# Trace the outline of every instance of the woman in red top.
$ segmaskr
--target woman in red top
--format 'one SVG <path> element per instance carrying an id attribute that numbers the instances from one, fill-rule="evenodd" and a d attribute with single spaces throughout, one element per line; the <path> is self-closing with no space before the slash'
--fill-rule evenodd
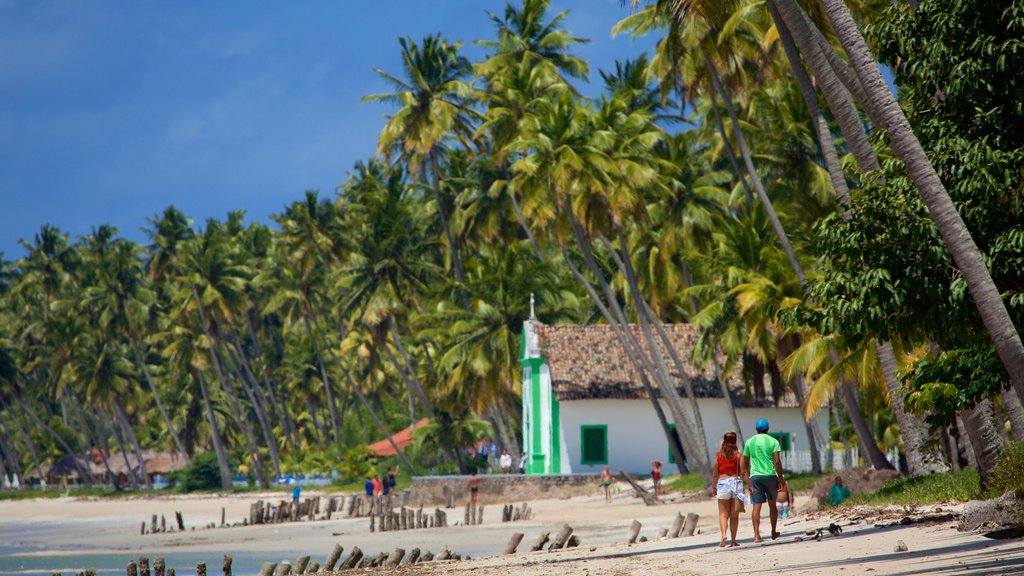
<path id="1" fill-rule="evenodd" d="M 719 547 L 725 547 L 727 533 L 731 535 L 731 546 L 738 546 L 736 539 L 738 525 L 740 506 L 739 498 L 743 493 L 740 469 L 739 451 L 737 445 L 737 438 L 735 432 L 726 432 L 720 449 L 716 455 L 713 465 L 712 494 L 718 501 L 719 518 L 721 538 Z"/>

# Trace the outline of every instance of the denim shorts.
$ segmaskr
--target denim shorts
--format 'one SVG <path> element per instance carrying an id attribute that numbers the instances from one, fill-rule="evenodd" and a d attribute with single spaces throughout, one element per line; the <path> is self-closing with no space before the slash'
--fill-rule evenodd
<path id="1" fill-rule="evenodd" d="M 743 489 L 743 484 L 741 479 L 737 477 L 731 477 L 729 478 L 720 478 L 716 486 L 716 498 L 720 500 L 729 500 L 742 495 Z"/>

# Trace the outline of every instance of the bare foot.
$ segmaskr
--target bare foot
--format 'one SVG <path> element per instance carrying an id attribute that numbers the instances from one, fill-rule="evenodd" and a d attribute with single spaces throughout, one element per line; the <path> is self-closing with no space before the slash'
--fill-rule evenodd
<path id="1" fill-rule="evenodd" d="M 773 541 L 781 536 L 781 533 L 776 531 L 773 531 L 771 538 Z"/>
<path id="2" fill-rule="evenodd" d="M 739 544 L 734 541 L 733 541 L 730 547 L 739 547 Z"/>
<path id="3" fill-rule="evenodd" d="M 757 537 L 755 537 L 753 541 L 755 543 L 762 543 L 763 541 L 759 536 Z"/>
<path id="4" fill-rule="evenodd" d="M 724 548 L 726 545 L 726 539 L 724 538 L 722 538 L 719 545 L 720 548 Z"/>

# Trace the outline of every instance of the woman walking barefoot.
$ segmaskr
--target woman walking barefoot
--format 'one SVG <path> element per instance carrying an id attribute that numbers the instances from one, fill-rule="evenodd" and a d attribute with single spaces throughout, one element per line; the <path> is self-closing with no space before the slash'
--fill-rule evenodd
<path id="1" fill-rule="evenodd" d="M 723 441 L 713 463 L 712 494 L 717 499 L 721 537 L 719 547 L 725 547 L 727 535 L 731 535 L 731 547 L 738 546 L 736 539 L 738 526 L 740 503 L 738 499 L 743 495 L 743 488 L 740 476 L 740 464 L 736 433 L 728 432 L 723 436 Z"/>

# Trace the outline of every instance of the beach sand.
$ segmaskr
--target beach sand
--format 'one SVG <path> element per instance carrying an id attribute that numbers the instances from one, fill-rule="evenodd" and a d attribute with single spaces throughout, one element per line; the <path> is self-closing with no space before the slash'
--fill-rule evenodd
<path id="1" fill-rule="evenodd" d="M 956 532 L 955 520 L 876 529 L 875 524 L 898 520 L 905 511 L 848 511 L 835 514 L 811 513 L 808 499 L 797 497 L 798 516 L 780 521 L 781 539 L 763 544 L 753 544 L 749 513 L 741 517 L 738 548 L 720 549 L 716 503 L 710 499 L 679 499 L 660 506 L 646 506 L 623 491 L 608 505 L 596 491 L 593 496 L 529 502 L 535 514 L 529 521 L 500 523 L 501 505 L 485 506 L 483 525 L 370 534 L 368 518 L 207 529 L 200 527 L 220 521 L 222 507 L 229 523 L 240 522 L 256 499 L 279 500 L 288 497 L 286 493 L 157 497 L 108 500 L 68 498 L 0 502 L 0 530 L 10 541 L 5 550 L 20 557 L 53 558 L 92 555 L 123 570 L 125 560 L 139 556 L 204 557 L 212 573 L 218 574 L 223 553 L 231 553 L 238 560 L 280 560 L 309 555 L 321 563 L 336 543 L 345 546 L 346 554 L 355 546 L 372 555 L 397 548 L 439 551 L 443 545 L 473 560 L 431 563 L 379 572 L 428 575 L 465 573 L 472 576 L 562 574 L 650 575 L 655 574 L 861 574 L 884 575 L 943 574 L 1024 574 L 1024 548 L 1019 540 L 994 541 L 975 533 Z M 525 552 L 541 532 L 556 533 L 567 522 L 582 541 L 579 548 L 556 552 Z M 656 541 L 660 528 L 669 528 L 676 514 L 699 513 L 698 533 L 691 537 Z M 140 535 L 140 525 L 155 514 L 165 516 L 170 527 L 176 511 L 183 512 L 186 532 Z M 826 526 L 833 521 L 843 526 L 844 533 L 817 541 L 804 536 L 806 530 Z M 515 531 L 525 534 L 518 555 L 497 556 Z M 628 530 L 633 519 L 643 523 L 641 534 L 651 541 L 626 546 Z M 960 505 L 922 508 L 918 513 L 959 512 Z M 462 520 L 462 508 L 448 511 L 449 523 Z M 174 566 L 180 576 L 194 573 L 195 566 Z M 906 545 L 907 551 L 894 552 L 898 540 Z M 770 532 L 766 516 L 762 522 L 763 535 Z M 303 496 L 317 495 L 310 489 Z"/>

